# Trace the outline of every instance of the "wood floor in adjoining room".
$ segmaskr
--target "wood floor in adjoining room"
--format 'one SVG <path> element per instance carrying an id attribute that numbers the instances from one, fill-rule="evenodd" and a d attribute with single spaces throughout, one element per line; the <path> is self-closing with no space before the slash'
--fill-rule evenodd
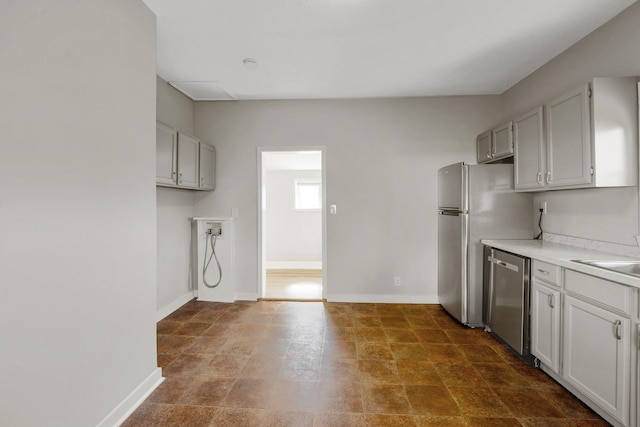
<path id="1" fill-rule="evenodd" d="M 264 298 L 270 299 L 291 300 L 322 300 L 322 270 L 318 269 L 270 269 L 266 271 L 266 282 Z"/>
<path id="2" fill-rule="evenodd" d="M 123 426 L 296 426 L 396 426 L 592 427 L 609 425 L 542 372 L 524 364 L 484 331 L 462 327 L 436 305 L 368 304 L 260 301 L 229 304 L 191 301 L 157 324 L 158 362 L 167 380 L 129 417 Z"/>

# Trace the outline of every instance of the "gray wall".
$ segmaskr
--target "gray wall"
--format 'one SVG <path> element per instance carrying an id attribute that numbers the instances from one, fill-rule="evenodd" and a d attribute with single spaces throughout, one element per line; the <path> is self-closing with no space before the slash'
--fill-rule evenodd
<path id="1" fill-rule="evenodd" d="M 500 96 L 477 97 L 416 98 L 363 100 L 204 102 L 195 103 L 195 134 L 217 146 L 217 188 L 214 193 L 196 194 L 195 214 L 199 216 L 230 216 L 232 208 L 238 208 L 236 239 L 237 291 L 243 294 L 257 295 L 257 147 L 278 146 L 326 146 L 327 205 L 337 204 L 337 215 L 327 215 L 327 291 L 329 300 L 376 301 L 436 301 L 436 191 L 436 169 L 453 162 L 475 160 L 475 136 L 499 120 Z M 394 275 L 402 276 L 402 287 L 393 287 Z"/>
<path id="2" fill-rule="evenodd" d="M 190 272 L 190 223 L 188 219 L 193 217 L 194 191 L 162 187 L 156 187 L 157 209 L 157 302 L 158 318 L 162 318 L 193 297 L 189 288 Z M 193 128 L 193 114 L 194 102 L 158 77 L 157 82 L 157 120 L 189 135 L 194 135 Z"/>
<path id="3" fill-rule="evenodd" d="M 156 54 L 155 17 L 140 0 L 84 1 L 4 0 L 0 17 L 0 76 L 3 83 L 0 89 L 0 241 L 0 372 L 0 426 L 94 426 L 103 420 L 138 387 L 145 387 L 145 380 L 161 375 L 156 362 L 155 329 L 156 232 L 154 171 L 155 167 L 155 76 Z"/>
<path id="4" fill-rule="evenodd" d="M 593 77 L 606 76 L 640 76 L 640 3 L 636 3 L 503 94 L 503 119 L 510 119 L 583 84 Z M 629 188 L 556 191 L 537 193 L 533 200 L 536 207 L 541 199 L 548 202 L 548 214 L 544 219 L 544 230 L 552 233 L 635 246 L 634 236 L 638 233 L 638 188 Z"/>

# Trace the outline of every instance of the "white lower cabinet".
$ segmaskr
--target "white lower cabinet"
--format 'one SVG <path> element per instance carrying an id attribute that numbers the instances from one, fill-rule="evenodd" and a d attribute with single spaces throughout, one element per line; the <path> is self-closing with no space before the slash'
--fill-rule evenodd
<path id="1" fill-rule="evenodd" d="M 566 381 L 625 426 L 629 425 L 630 381 L 630 320 L 624 317 L 572 296 L 566 294 L 564 309 L 563 377 Z"/>
<path id="2" fill-rule="evenodd" d="M 555 373 L 560 374 L 560 330 L 561 300 L 559 291 L 544 285 L 535 279 L 532 283 L 531 298 L 531 353 Z"/>

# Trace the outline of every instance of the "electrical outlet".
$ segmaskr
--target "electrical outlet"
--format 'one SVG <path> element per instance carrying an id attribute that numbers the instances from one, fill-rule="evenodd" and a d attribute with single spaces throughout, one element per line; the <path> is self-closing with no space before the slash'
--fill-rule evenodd
<path id="1" fill-rule="evenodd" d="M 547 213 L 547 202 L 545 201 L 540 201 L 539 204 L 539 209 L 543 215 L 546 215 Z"/>
<path id="2" fill-rule="evenodd" d="M 395 276 L 394 279 L 394 286 L 396 287 L 400 287 L 401 285 L 401 277 L 399 276 Z"/>

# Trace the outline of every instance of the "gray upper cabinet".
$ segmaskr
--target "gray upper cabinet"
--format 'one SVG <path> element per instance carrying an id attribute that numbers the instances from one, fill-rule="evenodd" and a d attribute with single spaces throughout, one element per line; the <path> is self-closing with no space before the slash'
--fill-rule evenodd
<path id="1" fill-rule="evenodd" d="M 490 162 L 492 159 L 492 131 L 488 131 L 483 133 L 478 136 L 476 141 L 477 147 L 477 162 L 480 163 Z"/>
<path id="2" fill-rule="evenodd" d="M 176 185 L 177 171 L 177 132 L 172 128 L 160 122 L 156 122 L 156 180 L 157 184 L 172 185 Z"/>
<path id="3" fill-rule="evenodd" d="M 515 189 L 521 191 L 539 191 L 578 188 L 635 186 L 638 182 L 638 127 L 636 78 L 595 78 L 591 82 L 563 95 L 524 115 L 514 121 L 514 137 L 515 153 L 514 157 Z"/>
<path id="4" fill-rule="evenodd" d="M 485 132 L 477 137 L 477 159 L 478 163 L 488 163 L 503 159 L 513 155 L 512 121 L 510 121 L 490 131 Z"/>
<path id="5" fill-rule="evenodd" d="M 592 180 L 591 161 L 591 142 L 589 96 L 589 85 L 585 85 L 546 104 L 545 108 L 547 120 L 547 169 L 545 179 L 548 187 L 563 187 L 568 186 L 590 184 Z"/>
<path id="6" fill-rule="evenodd" d="M 496 160 L 511 156 L 514 152 L 513 145 L 513 126 L 512 121 L 510 121 L 492 130 L 492 159 Z"/>
<path id="7" fill-rule="evenodd" d="M 157 121 L 156 130 L 156 185 L 161 186 L 199 190 L 212 191 L 215 187 L 215 163 L 216 155 L 214 147 L 204 143 L 195 138 L 178 131 L 163 123 Z"/>
<path id="8" fill-rule="evenodd" d="M 216 152 L 214 147 L 200 141 L 199 164 L 200 177 L 199 184 L 199 190 L 215 190 L 215 172 Z"/>
<path id="9" fill-rule="evenodd" d="M 182 187 L 193 188 L 198 188 L 198 170 L 200 151 L 200 141 L 185 134 L 178 131 L 178 185 Z"/>
<path id="10" fill-rule="evenodd" d="M 514 168 L 515 190 L 530 190 L 540 189 L 545 186 L 544 179 L 546 171 L 546 166 L 544 148 L 543 108 L 541 106 L 519 117 L 513 121 L 514 135 Z"/>

